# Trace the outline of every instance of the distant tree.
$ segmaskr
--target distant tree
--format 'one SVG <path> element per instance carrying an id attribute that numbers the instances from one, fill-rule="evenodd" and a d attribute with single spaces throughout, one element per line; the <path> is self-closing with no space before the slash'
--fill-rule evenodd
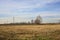
<path id="1" fill-rule="evenodd" d="M 31 21 L 32 25 L 34 22 L 33 18 Z"/>
<path id="2" fill-rule="evenodd" d="M 60 24 L 60 20 L 58 20 L 59 25 Z"/>
<path id="3" fill-rule="evenodd" d="M 35 20 L 35 24 L 40 24 L 42 20 L 41 16 L 37 16 Z"/>
<path id="4" fill-rule="evenodd" d="M 28 23 L 29 24 L 30 24 L 29 20 Z"/>

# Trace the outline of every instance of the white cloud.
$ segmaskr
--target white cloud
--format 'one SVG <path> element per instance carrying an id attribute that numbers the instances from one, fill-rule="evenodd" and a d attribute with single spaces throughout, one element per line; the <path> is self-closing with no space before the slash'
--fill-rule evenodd
<path id="1" fill-rule="evenodd" d="M 57 12 L 45 11 L 40 12 L 42 11 L 38 12 L 35 12 L 36 17 L 38 15 L 39 15 L 43 17 L 50 16 L 60 16 L 60 12 Z M 33 13 L 32 12 L 32 14 L 33 14 Z"/>
<path id="2" fill-rule="evenodd" d="M 4 4 L 3 2 L 1 6 L 3 6 L 7 8 L 18 8 L 16 9 L 25 8 L 32 8 L 41 7 L 46 6 L 44 5 L 53 1 L 54 0 L 29 0 L 28 2 L 28 0 L 20 2 L 15 2 L 11 0 L 12 1 L 8 1 L 6 2 L 5 0 Z M 20 0 L 15 0 L 18 1 Z"/>
<path id="3" fill-rule="evenodd" d="M 16 9 L 18 9 L 21 13 L 21 11 L 25 11 L 28 10 L 26 11 L 31 10 L 34 8 L 41 8 L 45 6 L 46 6 L 47 3 L 55 2 L 56 1 L 60 1 L 58 0 L 23 0 L 25 1 L 20 0 L 16 0 L 15 2 L 12 0 L 7 0 L 9 1 L 6 0 L 5 2 L 3 1 L 4 2 L 0 4 L 1 8 L 0 6 L 0 13 L 8 13 L 13 14 L 10 12 L 17 11 Z M 16 3 L 16 1 L 17 1 L 17 2 Z M 23 2 L 20 2 L 21 1 Z"/>

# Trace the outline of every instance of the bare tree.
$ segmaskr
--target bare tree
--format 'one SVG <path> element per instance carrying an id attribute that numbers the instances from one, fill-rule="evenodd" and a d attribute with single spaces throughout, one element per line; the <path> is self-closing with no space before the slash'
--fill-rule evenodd
<path id="1" fill-rule="evenodd" d="M 34 21 L 33 23 L 34 20 L 32 18 L 31 22 L 33 25 Z"/>
<path id="2" fill-rule="evenodd" d="M 28 24 L 30 24 L 30 21 L 28 21 Z"/>
<path id="3" fill-rule="evenodd" d="M 42 20 L 41 16 L 37 16 L 35 20 L 35 24 L 40 24 Z"/>

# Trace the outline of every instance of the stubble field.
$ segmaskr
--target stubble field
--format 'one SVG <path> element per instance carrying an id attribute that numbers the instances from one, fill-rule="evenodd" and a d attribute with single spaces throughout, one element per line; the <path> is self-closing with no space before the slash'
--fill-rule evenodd
<path id="1" fill-rule="evenodd" d="M 60 24 L 56 24 L 58 25 L 0 25 L 0 40 L 60 40 Z"/>

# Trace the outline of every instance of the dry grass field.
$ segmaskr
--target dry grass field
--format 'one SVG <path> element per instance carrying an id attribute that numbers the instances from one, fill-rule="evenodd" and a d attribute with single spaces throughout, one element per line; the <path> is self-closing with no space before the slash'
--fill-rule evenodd
<path id="1" fill-rule="evenodd" d="M 58 24 L 56 25 L 1 25 L 0 28 L 0 40 L 60 40 L 60 25 Z"/>

